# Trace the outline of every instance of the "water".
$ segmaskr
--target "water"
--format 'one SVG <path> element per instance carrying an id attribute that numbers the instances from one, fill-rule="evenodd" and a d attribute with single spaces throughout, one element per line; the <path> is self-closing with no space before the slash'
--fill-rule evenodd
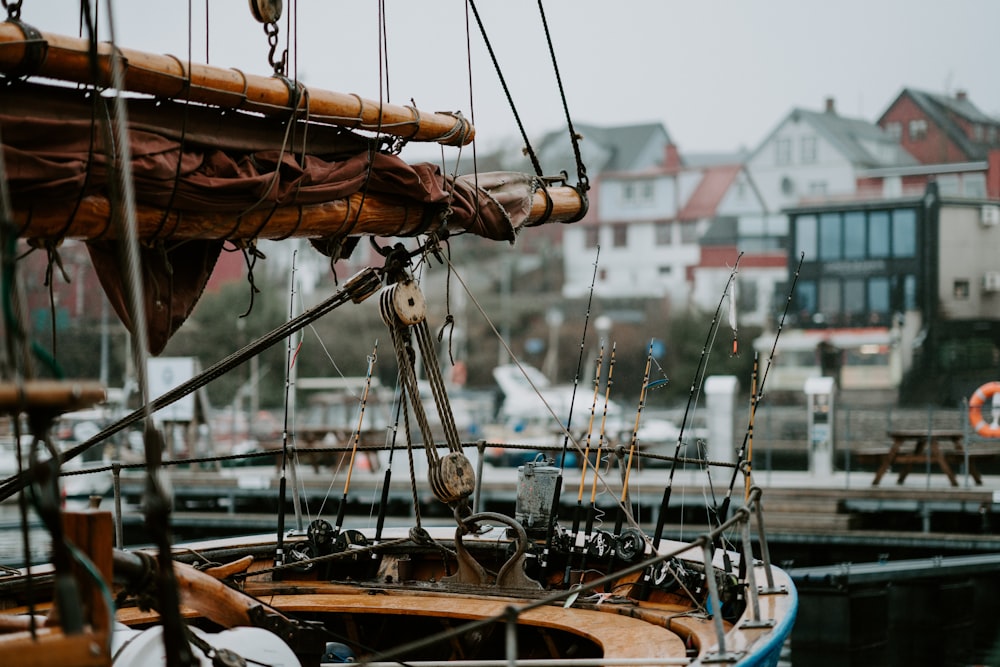
<path id="1" fill-rule="evenodd" d="M 26 561 L 24 555 L 24 542 L 20 528 L 21 524 L 20 513 L 16 503 L 12 504 L 0 504 L 0 565 L 10 567 L 23 567 Z M 49 560 L 51 545 L 51 539 L 48 531 L 42 527 L 40 520 L 34 512 L 29 512 L 28 520 L 29 524 L 28 543 L 33 563 L 43 563 Z"/>

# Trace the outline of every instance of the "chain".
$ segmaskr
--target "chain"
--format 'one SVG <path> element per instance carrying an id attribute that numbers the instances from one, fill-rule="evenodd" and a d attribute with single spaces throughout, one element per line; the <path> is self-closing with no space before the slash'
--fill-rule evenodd
<path id="1" fill-rule="evenodd" d="M 276 61 L 274 56 L 278 46 L 279 25 L 275 22 L 265 24 L 264 29 L 268 39 L 269 48 L 268 61 L 277 76 L 284 76 L 286 68 L 288 54 L 287 50 L 282 51 L 281 58 Z"/>
<path id="2" fill-rule="evenodd" d="M 22 0 L 17 0 L 13 2 L 9 2 L 6 0 L 0 0 L 8 12 L 8 20 L 13 21 L 19 21 L 22 2 Z"/>

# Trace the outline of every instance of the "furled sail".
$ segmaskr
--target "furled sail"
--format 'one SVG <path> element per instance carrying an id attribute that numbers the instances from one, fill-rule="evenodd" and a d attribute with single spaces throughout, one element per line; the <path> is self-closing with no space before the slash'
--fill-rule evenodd
<path id="1" fill-rule="evenodd" d="M 430 163 L 408 164 L 392 151 L 391 136 L 460 145 L 472 140 L 473 128 L 458 114 L 424 114 L 412 108 L 376 104 L 355 96 L 304 89 L 282 77 L 255 77 L 233 70 L 182 64 L 177 58 L 120 50 L 124 64 L 131 181 L 135 196 L 134 225 L 142 246 L 150 351 L 158 353 L 191 312 L 209 278 L 224 242 L 251 243 L 261 239 L 306 238 L 335 259 L 348 255 L 356 236 L 412 236 L 441 230 L 469 232 L 493 240 L 512 242 L 523 226 L 577 220 L 586 212 L 586 196 L 570 186 L 556 186 L 532 175 L 502 172 L 451 177 Z M 96 66 L 89 67 L 86 41 L 46 34 L 28 39 L 18 23 L 0 23 L 0 71 L 9 76 L 0 103 L 0 141 L 17 234 L 36 245 L 53 247 L 67 237 L 86 240 L 103 285 L 120 317 L 130 327 L 115 246 L 121 230 L 116 220 L 123 212 L 118 200 L 111 123 L 116 121 L 101 90 L 110 80 L 111 46 L 99 45 Z M 81 89 L 40 81 L 37 75 L 97 87 Z M 376 131 L 374 136 L 358 134 L 355 129 Z"/>

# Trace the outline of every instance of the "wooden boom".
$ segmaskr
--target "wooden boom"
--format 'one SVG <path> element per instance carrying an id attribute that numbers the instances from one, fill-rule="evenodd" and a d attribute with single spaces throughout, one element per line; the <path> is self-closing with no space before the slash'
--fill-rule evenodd
<path id="1" fill-rule="evenodd" d="M 268 115 L 297 112 L 313 121 L 397 136 L 416 141 L 436 142 L 447 145 L 466 145 L 474 139 L 475 131 L 471 124 L 458 113 L 420 111 L 413 107 L 379 103 L 364 99 L 357 95 L 309 88 L 282 78 L 248 74 L 234 68 L 228 69 L 186 62 L 174 56 L 150 54 L 120 47 L 117 52 L 123 62 L 124 86 L 125 91 L 262 113 Z M 33 38 L 27 37 L 17 23 L 0 22 L 0 71 L 7 74 L 35 75 L 82 84 L 110 87 L 113 46 L 103 42 L 97 45 L 96 82 L 91 74 L 89 43 L 84 39 L 45 33 Z M 292 94 L 298 84 L 298 94 Z"/>
<path id="2" fill-rule="evenodd" d="M 241 215 L 207 211 L 171 211 L 165 217 L 163 210 L 152 206 L 138 205 L 136 217 L 138 237 L 142 240 L 253 239 L 317 238 L 370 235 L 381 236 L 404 236 L 435 231 L 448 221 L 432 213 L 426 205 L 400 205 L 388 199 L 359 193 L 347 198 L 319 204 L 258 209 Z M 77 238 L 86 240 L 118 238 L 117 226 L 111 223 L 112 203 L 102 195 L 85 197 L 75 214 L 68 223 L 64 204 L 48 210 L 41 206 L 14 212 L 14 220 L 19 236 L 31 239 Z M 566 185 L 536 192 L 532 198 L 531 210 L 524 224 L 530 226 L 544 222 L 565 222 L 578 218 L 585 204 L 577 190 Z M 553 204 L 546 218 L 546 191 Z"/>

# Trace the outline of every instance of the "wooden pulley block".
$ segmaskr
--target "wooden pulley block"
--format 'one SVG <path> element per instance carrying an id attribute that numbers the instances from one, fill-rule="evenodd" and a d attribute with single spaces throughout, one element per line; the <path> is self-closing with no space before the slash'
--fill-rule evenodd
<path id="1" fill-rule="evenodd" d="M 264 24 L 276 23 L 281 18 L 283 10 L 283 0 L 249 0 L 250 9 L 255 19 Z"/>
<path id="2" fill-rule="evenodd" d="M 393 309 L 401 322 L 408 325 L 413 325 L 423 321 L 426 315 L 426 302 L 423 294 L 415 282 L 410 280 L 393 285 L 391 296 Z"/>
<path id="3" fill-rule="evenodd" d="M 466 456 L 460 452 L 450 452 L 438 461 L 437 465 L 433 465 L 429 472 L 429 480 L 431 487 L 438 499 L 445 503 L 453 503 L 468 497 L 475 491 L 475 474 L 471 464 Z"/>

